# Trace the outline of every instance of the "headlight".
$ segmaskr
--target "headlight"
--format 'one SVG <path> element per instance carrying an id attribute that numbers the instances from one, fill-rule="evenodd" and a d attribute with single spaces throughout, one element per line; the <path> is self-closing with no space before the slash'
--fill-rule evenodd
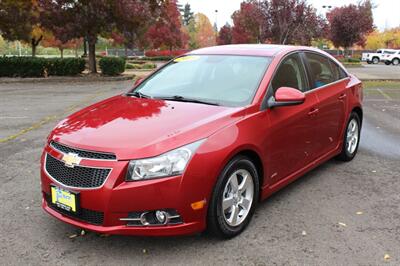
<path id="1" fill-rule="evenodd" d="M 126 178 L 127 181 L 134 181 L 165 177 L 183 174 L 184 171 L 187 165 L 197 148 L 202 144 L 204 140 L 200 140 L 198 141 L 176 149 L 168 152 L 156 157 L 144 159 L 130 161 Z"/>

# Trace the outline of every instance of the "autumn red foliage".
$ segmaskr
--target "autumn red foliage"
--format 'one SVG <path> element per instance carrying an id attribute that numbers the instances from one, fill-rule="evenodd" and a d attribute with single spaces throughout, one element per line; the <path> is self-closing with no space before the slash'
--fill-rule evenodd
<path id="1" fill-rule="evenodd" d="M 37 47 L 43 39 L 43 32 L 39 26 L 39 15 L 37 1 L 31 0 L 0 0 L 0 33 L 6 40 L 13 41 L 19 40 L 30 44 L 32 48 L 32 56 L 35 56 Z"/>
<path id="2" fill-rule="evenodd" d="M 217 40 L 218 45 L 222 45 L 231 44 L 232 42 L 232 27 L 228 24 L 226 25 L 225 25 L 220 29 Z"/>
<path id="3" fill-rule="evenodd" d="M 316 9 L 305 1 L 303 0 L 269 0 L 267 1 L 263 1 L 262 7 L 265 18 L 263 25 L 263 29 L 264 37 L 273 43 L 286 44 L 311 45 L 312 39 L 322 37 L 326 29 L 326 20 L 321 16 L 317 15 Z"/>
<path id="4" fill-rule="evenodd" d="M 234 12 L 232 16 L 234 26 L 232 30 L 232 43 L 255 43 L 261 41 L 261 29 L 260 29 L 263 18 L 262 11 L 258 2 L 254 1 L 250 1 L 248 2 L 242 2 L 239 10 Z"/>
<path id="5" fill-rule="evenodd" d="M 251 0 L 241 4 L 241 8 L 233 14 L 232 18 L 234 24 L 232 32 L 232 39 L 233 43 L 254 43 L 258 42 L 263 43 L 292 44 L 311 45 L 311 39 L 321 37 L 326 29 L 326 23 L 325 19 L 318 15 L 313 7 L 303 0 L 265 0 L 261 1 Z"/>
<path id="6" fill-rule="evenodd" d="M 178 9 L 176 0 L 166 0 L 163 4 L 160 17 L 155 24 L 150 27 L 147 33 L 147 38 L 150 43 L 152 47 L 156 49 L 162 47 L 172 50 L 174 48 L 179 48 L 183 47 L 187 44 L 188 40 L 188 36 L 181 31 L 182 24 L 180 18 L 180 13 Z"/>
<path id="7" fill-rule="evenodd" d="M 372 5 L 370 1 L 366 1 L 357 5 L 351 4 L 346 6 L 334 8 L 332 11 L 327 14 L 330 28 L 328 37 L 336 47 L 344 47 L 345 49 L 355 44 L 363 45 L 365 44 L 366 36 L 374 30 L 372 11 Z"/>
<path id="8" fill-rule="evenodd" d="M 113 17 L 113 23 L 117 31 L 118 32 L 112 32 L 112 37 L 116 43 L 122 44 L 127 48 L 131 49 L 135 46 L 138 47 L 144 45 L 144 36 L 147 30 L 150 26 L 158 17 L 161 11 L 158 0 L 116 0 L 111 2 L 112 13 Z"/>

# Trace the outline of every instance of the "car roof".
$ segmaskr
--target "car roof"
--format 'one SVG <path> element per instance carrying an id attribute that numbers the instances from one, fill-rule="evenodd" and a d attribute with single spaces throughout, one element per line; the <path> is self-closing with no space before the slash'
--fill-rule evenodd
<path id="1" fill-rule="evenodd" d="M 308 47 L 298 46 L 284 45 L 262 44 L 236 44 L 234 45 L 224 45 L 204 48 L 192 51 L 188 54 L 194 54 L 203 55 L 207 54 L 212 55 L 237 55 L 260 56 L 273 57 L 279 53 L 284 52 L 288 52 L 296 50 L 307 50 L 321 52 L 320 50 Z"/>

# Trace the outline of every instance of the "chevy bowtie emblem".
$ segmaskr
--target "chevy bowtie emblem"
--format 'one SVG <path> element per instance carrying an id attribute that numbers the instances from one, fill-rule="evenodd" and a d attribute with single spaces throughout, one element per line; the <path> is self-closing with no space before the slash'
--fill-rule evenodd
<path id="1" fill-rule="evenodd" d="M 67 153 L 69 154 L 64 154 L 64 157 L 63 155 L 62 160 L 65 164 L 65 166 L 72 168 L 74 168 L 74 166 L 79 165 L 80 162 L 82 158 L 80 158 L 78 154 L 72 153 Z"/>

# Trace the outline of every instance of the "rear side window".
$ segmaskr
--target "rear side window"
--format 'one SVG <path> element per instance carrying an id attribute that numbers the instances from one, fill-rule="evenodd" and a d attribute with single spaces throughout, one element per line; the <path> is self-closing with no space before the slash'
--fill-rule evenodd
<path id="1" fill-rule="evenodd" d="M 343 79 L 347 77 L 347 73 L 333 61 L 331 60 L 329 60 L 332 69 L 334 74 L 335 81 L 338 80 Z"/>
<path id="2" fill-rule="evenodd" d="M 311 85 L 311 89 L 313 89 L 324 86 L 335 81 L 339 79 L 339 72 L 333 70 L 329 59 L 323 56 L 317 54 L 311 53 L 306 53 L 306 56 L 310 70 Z"/>

